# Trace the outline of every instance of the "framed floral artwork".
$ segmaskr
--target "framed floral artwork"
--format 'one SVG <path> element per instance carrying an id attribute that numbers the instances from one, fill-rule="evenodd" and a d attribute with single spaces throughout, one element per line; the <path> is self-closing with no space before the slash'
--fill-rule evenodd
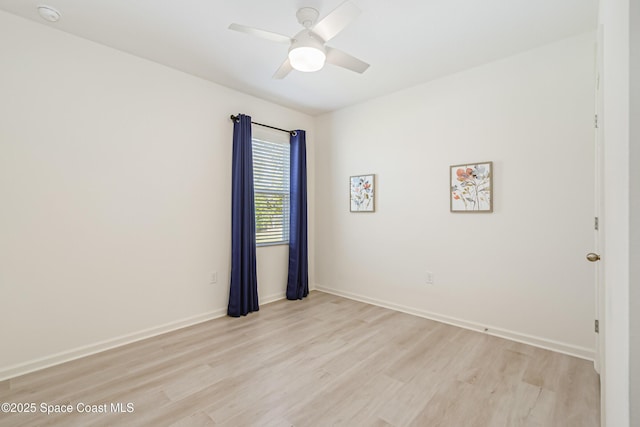
<path id="1" fill-rule="evenodd" d="M 350 212 L 375 212 L 375 174 L 369 174 L 367 175 L 350 176 Z"/>
<path id="2" fill-rule="evenodd" d="M 487 162 L 463 164 L 450 166 L 450 212 L 475 213 L 489 213 L 493 212 L 493 162 Z"/>

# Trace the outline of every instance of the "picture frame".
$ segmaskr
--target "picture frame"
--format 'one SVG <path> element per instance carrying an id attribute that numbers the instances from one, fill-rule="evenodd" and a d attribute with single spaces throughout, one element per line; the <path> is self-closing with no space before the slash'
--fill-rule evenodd
<path id="1" fill-rule="evenodd" d="M 350 212 L 375 212 L 375 193 L 376 189 L 375 178 L 375 174 L 366 174 L 360 175 L 350 176 L 349 182 L 350 190 Z"/>
<path id="2" fill-rule="evenodd" d="M 494 170 L 492 161 L 468 163 L 450 166 L 449 172 L 450 182 L 450 212 L 455 213 L 489 213 L 493 212 L 493 176 Z"/>

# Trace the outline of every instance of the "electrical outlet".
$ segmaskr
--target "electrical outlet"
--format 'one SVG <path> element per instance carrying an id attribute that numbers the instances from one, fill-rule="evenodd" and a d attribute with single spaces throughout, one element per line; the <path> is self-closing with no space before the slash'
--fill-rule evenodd
<path id="1" fill-rule="evenodd" d="M 433 273 L 431 272 L 427 272 L 426 275 L 426 284 L 427 284 L 431 285 L 435 283 L 434 282 Z"/>
<path id="2" fill-rule="evenodd" d="M 210 274 L 210 284 L 216 284 L 218 279 L 217 272 L 218 271 L 215 271 Z"/>

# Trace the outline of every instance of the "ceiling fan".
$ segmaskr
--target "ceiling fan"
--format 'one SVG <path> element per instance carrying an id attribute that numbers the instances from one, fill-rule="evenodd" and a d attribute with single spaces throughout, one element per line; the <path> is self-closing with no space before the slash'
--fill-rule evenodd
<path id="1" fill-rule="evenodd" d="M 230 25 L 229 29 L 250 34 L 272 41 L 290 45 L 288 57 L 275 73 L 273 78 L 282 79 L 294 69 L 305 72 L 311 72 L 320 70 L 326 62 L 351 70 L 358 73 L 363 73 L 370 65 L 340 50 L 325 45 L 325 43 L 333 38 L 345 28 L 356 17 L 360 14 L 360 10 L 352 1 L 347 0 L 318 22 L 319 11 L 310 7 L 304 7 L 298 10 L 296 14 L 299 23 L 304 26 L 304 29 L 292 37 L 256 28 L 234 23 Z"/>

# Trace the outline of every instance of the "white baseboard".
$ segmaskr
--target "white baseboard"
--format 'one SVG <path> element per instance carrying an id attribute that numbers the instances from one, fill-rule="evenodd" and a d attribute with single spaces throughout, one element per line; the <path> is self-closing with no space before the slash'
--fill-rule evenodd
<path id="1" fill-rule="evenodd" d="M 281 300 L 286 298 L 286 293 L 276 293 L 278 294 L 273 294 L 265 296 L 260 298 L 260 305 L 265 305 L 276 301 Z"/>
<path id="2" fill-rule="evenodd" d="M 224 317 L 227 313 L 227 309 L 223 308 L 158 326 L 80 347 L 58 353 L 0 369 L 0 381 L 2 381 L 53 366 L 125 345 L 187 327 L 214 319 Z M 273 294 L 260 299 L 260 304 L 265 305 L 285 298 L 285 294 Z"/>
<path id="3" fill-rule="evenodd" d="M 431 312 L 398 304 L 388 302 L 349 292 L 316 285 L 316 290 L 358 301 L 394 310 L 463 328 L 522 343 L 549 350 L 592 361 L 594 360 L 595 355 L 593 350 L 586 348 L 517 332 L 500 328 L 484 325 Z"/>

